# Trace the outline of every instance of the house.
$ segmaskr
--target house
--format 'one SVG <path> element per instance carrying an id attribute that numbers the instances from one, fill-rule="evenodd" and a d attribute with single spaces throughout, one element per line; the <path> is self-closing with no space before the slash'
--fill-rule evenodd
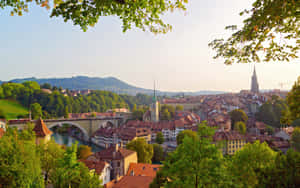
<path id="1" fill-rule="evenodd" d="M 279 131 L 274 134 L 274 137 L 278 137 L 283 139 L 286 140 L 290 140 L 291 137 L 289 137 L 291 136 L 284 131 L 282 130 Z"/>
<path id="2" fill-rule="evenodd" d="M 107 184 L 110 180 L 111 167 L 110 164 L 104 161 L 100 161 L 86 160 L 80 160 L 80 162 L 84 163 L 89 169 L 92 172 L 97 174 L 102 183 L 102 185 Z"/>
<path id="3" fill-rule="evenodd" d="M 107 188 L 149 188 L 149 187 L 153 180 L 153 177 L 145 176 L 125 176 L 120 179 L 121 180 L 116 181 L 112 181 L 105 185 L 104 187 Z"/>
<path id="4" fill-rule="evenodd" d="M 41 118 L 37 120 L 35 126 L 33 130 L 35 132 L 36 136 L 36 144 L 40 144 L 42 141 L 45 142 L 46 142 L 50 141 L 52 133 L 45 124 Z"/>
<path id="5" fill-rule="evenodd" d="M 126 175 L 129 176 L 144 176 L 155 177 L 157 172 L 161 167 L 161 165 L 154 164 L 136 163 L 131 163 L 129 167 L 128 171 Z"/>
<path id="6" fill-rule="evenodd" d="M 246 140 L 244 135 L 237 133 L 239 132 L 233 131 L 226 131 L 220 130 L 215 133 L 213 137 L 213 141 L 216 143 L 220 143 L 222 144 L 222 148 L 223 154 L 227 154 L 231 155 L 242 148 L 246 144 Z"/>
<path id="7" fill-rule="evenodd" d="M 87 160 L 98 161 L 104 161 L 108 163 L 109 163 L 112 168 L 111 173 L 111 179 L 116 179 L 120 177 L 120 176 L 124 176 L 127 173 L 130 163 L 137 163 L 137 154 L 135 151 L 129 150 L 122 148 L 122 144 L 119 148 L 119 144 L 114 144 L 116 145 L 110 147 L 106 149 L 93 154 L 87 158 Z"/>
<path id="8" fill-rule="evenodd" d="M 115 144 L 126 144 L 129 142 L 138 138 L 143 138 L 148 142 L 152 141 L 151 140 L 151 131 L 149 128 L 143 127 L 130 127 L 114 128 L 109 127 L 105 128 L 101 128 L 96 131 L 92 137 L 92 142 L 102 147 L 107 148 Z"/>
<path id="9" fill-rule="evenodd" d="M 106 188 L 148 188 L 151 183 L 156 176 L 157 171 L 160 169 L 161 165 L 148 164 L 140 163 L 131 163 L 128 170 L 126 175 L 120 178 L 121 179 L 114 180 L 105 185 Z"/>
<path id="10" fill-rule="evenodd" d="M 5 131 L 6 129 L 6 120 L 4 119 L 0 119 L 0 128 L 4 129 Z"/>

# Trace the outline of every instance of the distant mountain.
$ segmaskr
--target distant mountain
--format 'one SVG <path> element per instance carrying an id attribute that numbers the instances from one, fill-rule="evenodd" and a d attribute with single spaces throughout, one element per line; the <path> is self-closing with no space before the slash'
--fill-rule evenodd
<path id="1" fill-rule="evenodd" d="M 138 93 L 153 95 L 153 89 L 146 89 L 130 85 L 118 79 L 113 77 L 109 77 L 103 78 L 95 77 L 77 76 L 70 78 L 45 78 L 40 79 L 33 77 L 32 78 L 16 79 L 11 80 L 10 82 L 18 83 L 22 83 L 26 81 L 35 81 L 41 84 L 48 83 L 54 86 L 61 87 L 65 89 L 76 90 L 84 90 L 88 89 L 95 90 L 105 90 L 114 92 L 120 94 L 124 94 L 135 95 Z M 173 95 L 191 95 L 193 96 L 198 95 L 217 94 L 226 93 L 221 91 L 209 91 L 187 92 L 171 92 L 157 91 L 157 95 L 175 96 Z M 1 80 L 0 83 L 1 85 Z"/>

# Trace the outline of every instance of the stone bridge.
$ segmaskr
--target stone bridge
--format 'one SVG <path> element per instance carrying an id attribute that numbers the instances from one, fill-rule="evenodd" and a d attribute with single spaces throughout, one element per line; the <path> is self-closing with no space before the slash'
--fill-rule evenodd
<path id="1" fill-rule="evenodd" d="M 113 127 L 117 127 L 124 121 L 123 117 L 94 117 L 96 118 L 72 119 L 49 119 L 43 120 L 47 127 L 50 129 L 57 126 L 61 127 L 64 124 L 66 124 L 74 126 L 80 129 L 83 134 L 86 141 L 88 141 L 95 131 L 102 127 L 113 126 Z M 23 129 L 29 122 L 35 124 L 35 120 L 30 120 L 32 121 L 26 120 L 10 120 L 8 126 L 12 127 L 16 127 L 19 129 Z"/>

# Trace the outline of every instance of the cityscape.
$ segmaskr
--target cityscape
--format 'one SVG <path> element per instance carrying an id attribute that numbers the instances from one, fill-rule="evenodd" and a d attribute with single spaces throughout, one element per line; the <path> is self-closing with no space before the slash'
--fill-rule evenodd
<path id="1" fill-rule="evenodd" d="M 155 188 L 172 187 L 176 188 L 231 187 L 241 188 L 280 187 L 293 188 L 300 187 L 300 68 L 299 59 L 300 3 L 294 0 L 282 1 L 255 0 L 247 2 L 232 0 L 225 2 L 193 2 L 186 0 L 142 0 L 82 1 L 72 0 L 50 1 L 5 0 L 0 2 L 1 20 L 3 26 L 0 55 L 2 59 L 0 74 L 0 188 Z M 224 28 L 233 32 L 218 39 L 217 34 Z"/>

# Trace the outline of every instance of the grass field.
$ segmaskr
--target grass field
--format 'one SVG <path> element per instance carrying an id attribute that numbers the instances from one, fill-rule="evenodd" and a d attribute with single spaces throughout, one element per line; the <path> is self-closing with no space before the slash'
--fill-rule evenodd
<path id="1" fill-rule="evenodd" d="M 14 101 L 8 100 L 0 100 L 0 110 L 2 110 L 5 115 L 6 119 L 16 119 L 19 115 L 26 116 L 28 115 L 28 110 L 18 103 Z"/>

